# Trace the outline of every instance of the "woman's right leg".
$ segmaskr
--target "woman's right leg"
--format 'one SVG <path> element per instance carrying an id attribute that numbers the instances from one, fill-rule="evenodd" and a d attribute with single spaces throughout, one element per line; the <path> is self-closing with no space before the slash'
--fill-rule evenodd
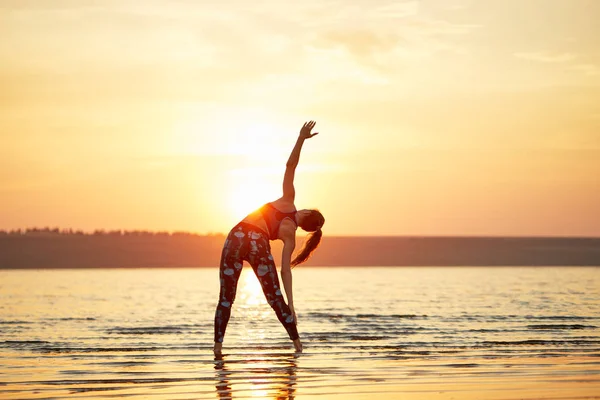
<path id="1" fill-rule="evenodd" d="M 237 284 L 242 270 L 243 262 L 243 258 L 247 250 L 247 246 L 246 233 L 242 227 L 235 227 L 229 234 L 226 240 L 222 251 L 219 274 L 220 282 L 220 288 L 219 301 L 215 313 L 214 330 L 215 352 L 220 351 L 220 343 L 223 342 L 226 329 L 231 314 L 231 310 L 236 294 Z"/>

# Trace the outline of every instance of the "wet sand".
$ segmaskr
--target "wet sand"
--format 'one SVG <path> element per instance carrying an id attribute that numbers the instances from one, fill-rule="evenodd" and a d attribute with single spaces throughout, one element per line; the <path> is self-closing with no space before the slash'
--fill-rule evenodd
<path id="1" fill-rule="evenodd" d="M 204 351 L 183 350 L 169 354 L 148 350 L 118 354 L 107 352 L 103 355 L 92 355 L 79 352 L 64 354 L 23 355 L 4 351 L 0 354 L 3 366 L 0 370 L 0 397 L 9 399 L 92 398 L 126 397 L 131 398 L 178 399 L 206 398 L 233 399 L 238 398 L 289 399 L 295 398 L 358 399 L 387 398 L 413 400 L 438 399 L 508 399 L 600 399 L 599 357 L 571 356 L 533 360 L 512 355 L 506 358 L 484 359 L 456 357 L 451 354 L 432 357 L 409 355 L 392 360 L 385 354 L 357 352 L 350 349 L 345 351 L 313 352 L 309 350 L 299 356 L 286 349 L 262 349 L 255 351 L 225 354 L 223 360 L 214 360 Z"/>

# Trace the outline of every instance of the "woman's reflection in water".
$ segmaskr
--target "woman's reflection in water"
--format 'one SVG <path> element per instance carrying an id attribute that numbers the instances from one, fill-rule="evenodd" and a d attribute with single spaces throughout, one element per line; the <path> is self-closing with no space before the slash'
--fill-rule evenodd
<path id="1" fill-rule="evenodd" d="M 229 383 L 229 377 L 231 373 L 225 365 L 225 361 L 223 357 L 215 358 L 216 382 L 216 386 L 217 394 L 219 399 L 232 399 L 232 394 L 231 387 Z"/>
<path id="2" fill-rule="evenodd" d="M 236 382 L 236 386 L 240 385 L 251 384 L 252 386 L 249 390 L 263 394 L 262 398 L 269 398 L 279 400 L 292 400 L 295 396 L 297 375 L 296 377 L 298 354 L 282 357 L 278 356 L 274 357 L 270 356 L 256 359 L 228 361 L 223 357 L 215 358 L 216 384 L 215 383 L 218 399 L 233 399 L 234 388 L 232 390 L 232 383 Z M 248 394 L 242 394 L 238 388 L 238 392 L 241 397 L 247 397 Z M 261 364 L 260 368 L 247 365 L 252 365 Z M 237 379 L 232 375 L 240 375 Z"/>

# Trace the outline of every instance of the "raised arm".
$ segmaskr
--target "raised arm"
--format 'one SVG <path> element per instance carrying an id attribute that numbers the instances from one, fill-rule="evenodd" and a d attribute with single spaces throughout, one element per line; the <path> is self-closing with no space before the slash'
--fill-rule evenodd
<path id="1" fill-rule="evenodd" d="M 311 121 L 304 124 L 300 131 L 300 133 L 295 145 L 286 164 L 286 168 L 283 183 L 283 198 L 292 202 L 294 201 L 295 195 L 295 191 L 293 183 L 294 179 L 295 171 L 299 161 L 301 149 L 304 141 L 318 134 L 318 132 L 312 134 L 311 132 L 317 122 Z"/>

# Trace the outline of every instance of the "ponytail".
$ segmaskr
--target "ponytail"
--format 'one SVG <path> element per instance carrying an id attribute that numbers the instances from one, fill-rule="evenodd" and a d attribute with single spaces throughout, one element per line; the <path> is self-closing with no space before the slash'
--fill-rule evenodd
<path id="1" fill-rule="evenodd" d="M 306 261 L 311 255 L 314 251 L 319 245 L 322 237 L 322 231 L 320 227 L 317 230 L 309 234 L 305 240 L 303 246 L 299 252 L 291 263 L 291 266 L 294 267 Z"/>

